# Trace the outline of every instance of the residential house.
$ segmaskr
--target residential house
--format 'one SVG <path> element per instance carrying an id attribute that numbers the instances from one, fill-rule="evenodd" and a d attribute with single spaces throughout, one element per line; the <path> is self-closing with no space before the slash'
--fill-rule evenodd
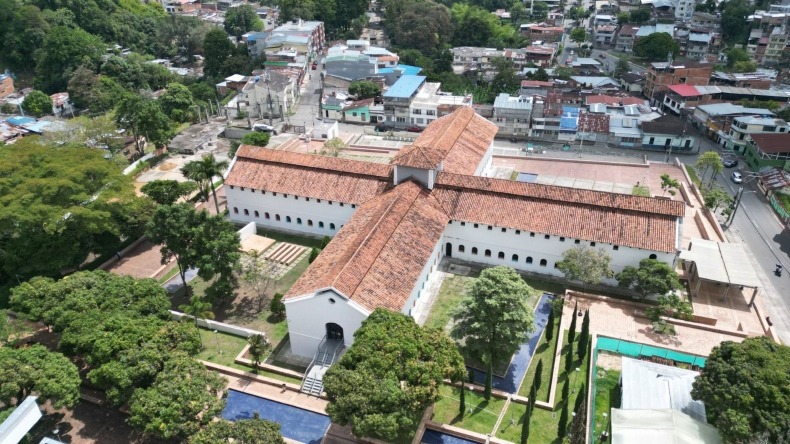
<path id="1" fill-rule="evenodd" d="M 554 87 L 555 83 L 554 81 L 546 81 L 526 80 L 522 80 L 521 83 L 519 93 L 520 96 L 531 96 L 535 95 L 546 96 L 547 92 Z"/>
<path id="2" fill-rule="evenodd" d="M 788 32 L 790 32 L 790 12 L 776 12 L 756 11 L 753 15 L 748 16 L 746 20 L 752 23 L 752 29 L 748 38 L 746 49 L 759 66 L 772 67 L 778 64 L 782 53 L 786 47 L 788 42 Z"/>
<path id="3" fill-rule="evenodd" d="M 726 86 L 742 88 L 766 89 L 770 89 L 774 80 L 770 74 L 766 72 L 736 73 L 729 73 L 720 71 L 716 71 L 711 74 L 710 85 L 721 86 Z"/>
<path id="4" fill-rule="evenodd" d="M 781 167 L 787 170 L 790 160 L 790 133 L 773 133 L 751 134 L 751 142 L 745 146 L 745 151 L 744 155 L 747 165 L 754 170 L 759 170 L 765 167 L 774 166 Z"/>
<path id="5" fill-rule="evenodd" d="M 409 123 L 423 128 L 429 125 L 439 117 L 451 113 L 461 106 L 473 106 L 472 95 L 458 96 L 440 90 L 441 84 L 436 82 L 424 82 L 414 96 L 410 104 L 410 114 Z"/>
<path id="6" fill-rule="evenodd" d="M 620 79 L 620 84 L 623 89 L 628 92 L 633 93 L 641 93 L 645 82 L 645 76 L 641 74 L 628 72 L 622 75 Z"/>
<path id="7" fill-rule="evenodd" d="M 715 30 L 720 28 L 721 19 L 720 15 L 707 13 L 708 12 L 695 11 L 692 15 L 691 26 L 697 28 L 705 28 Z"/>
<path id="8" fill-rule="evenodd" d="M 556 26 L 545 23 L 530 23 L 520 25 L 520 34 L 525 37 L 531 42 L 540 41 L 546 43 L 552 43 L 561 42 L 564 34 L 564 28 L 561 26 Z"/>
<path id="9" fill-rule="evenodd" d="M 532 116 L 533 96 L 511 96 L 506 93 L 500 93 L 495 99 L 493 110 L 493 117 L 488 119 L 498 127 L 497 136 L 504 137 L 522 139 L 530 136 L 530 121 Z"/>
<path id="10" fill-rule="evenodd" d="M 615 50 L 625 52 L 632 52 L 636 37 L 637 32 L 639 31 L 640 27 L 629 24 L 624 24 L 617 33 L 615 41 Z"/>
<path id="11" fill-rule="evenodd" d="M 74 108 L 73 104 L 69 100 L 69 94 L 66 92 L 63 92 L 50 95 L 50 99 L 52 100 L 52 112 L 54 116 L 59 117 L 63 117 L 67 116 L 74 117 Z"/>
<path id="12" fill-rule="evenodd" d="M 693 125 L 705 133 L 708 138 L 722 144 L 728 136 L 732 122 L 736 117 L 745 116 L 773 117 L 774 113 L 767 109 L 759 108 L 749 108 L 739 105 L 735 105 L 731 103 L 717 103 L 715 104 L 705 104 L 697 106 L 691 116 L 691 121 Z"/>
<path id="13" fill-rule="evenodd" d="M 570 58 L 570 62 L 565 64 L 572 68 L 576 76 L 594 76 L 600 74 L 602 65 L 599 61 L 592 58 L 578 57 L 574 55 Z"/>
<path id="14" fill-rule="evenodd" d="M 721 40 L 721 35 L 708 30 L 699 28 L 691 28 L 686 39 L 681 42 L 681 54 L 685 53 L 685 57 L 688 59 L 704 61 L 708 61 L 708 54 L 715 53 Z"/>
<path id="15" fill-rule="evenodd" d="M 411 111 L 411 105 L 412 101 L 423 84 L 426 80 L 426 76 L 407 75 L 403 75 L 391 86 L 382 95 L 384 110 L 384 122 L 389 126 L 405 128 L 413 124 L 410 122 Z"/>
<path id="16" fill-rule="evenodd" d="M 374 104 L 374 98 L 358 100 L 352 100 L 347 96 L 340 94 L 334 94 L 333 96 L 327 97 L 322 101 L 321 109 L 324 118 L 338 121 L 346 123 L 371 123 L 371 108 Z"/>
<path id="17" fill-rule="evenodd" d="M 524 48 L 525 60 L 526 62 L 533 63 L 539 66 L 548 67 L 552 65 L 554 57 L 555 57 L 557 48 L 552 45 L 531 45 Z"/>
<path id="18" fill-rule="evenodd" d="M 704 96 L 697 88 L 692 85 L 680 84 L 682 85 L 672 85 L 668 86 L 668 90 L 664 95 L 661 106 L 664 111 L 670 111 L 676 115 L 680 115 L 682 110 L 696 107 L 700 103 Z"/>
<path id="19" fill-rule="evenodd" d="M 619 91 L 619 83 L 610 77 L 604 76 L 570 76 L 569 85 L 573 88 L 580 88 L 584 90 L 590 90 L 594 93 L 597 93 L 609 91 Z"/>
<path id="20" fill-rule="evenodd" d="M 163 0 L 162 4 L 166 12 L 173 14 L 187 14 L 195 12 L 201 8 L 201 4 L 199 0 Z"/>
<path id="21" fill-rule="evenodd" d="M 271 32 L 275 35 L 280 34 L 285 35 L 302 36 L 309 35 L 308 57 L 313 60 L 324 47 L 326 43 L 325 38 L 324 23 L 320 21 L 303 21 L 302 19 L 284 23 L 276 28 Z"/>
<path id="22" fill-rule="evenodd" d="M 734 117 L 729 130 L 728 137 L 724 137 L 724 148 L 732 150 L 740 154 L 744 154 L 746 146 L 750 145 L 752 139 L 752 135 L 766 133 L 788 133 L 789 128 L 788 123 L 781 119 L 773 117 L 747 116 Z"/>
<path id="23" fill-rule="evenodd" d="M 675 26 L 672 24 L 665 24 L 659 23 L 655 25 L 644 25 L 639 27 L 636 31 L 633 42 L 633 45 L 636 45 L 639 39 L 649 36 L 656 33 L 662 33 L 662 32 L 674 37 L 675 31 Z"/>
<path id="24" fill-rule="evenodd" d="M 580 112 L 578 120 L 578 125 L 577 138 L 581 141 L 590 141 L 604 143 L 609 140 L 610 122 L 610 115 L 606 113 L 606 106 L 602 104 L 598 104 L 601 106 L 594 107 L 588 112 Z"/>
<path id="25" fill-rule="evenodd" d="M 713 68 L 713 64 L 701 62 L 688 62 L 673 61 L 669 62 L 654 62 L 649 65 L 645 83 L 644 92 L 645 96 L 653 102 L 657 93 L 667 91 L 669 86 L 678 84 L 697 85 L 708 85 Z"/>
<path id="26" fill-rule="evenodd" d="M 267 118 L 271 117 L 281 118 L 293 110 L 299 95 L 299 86 L 300 73 L 296 70 L 269 70 L 264 71 L 259 75 L 251 76 L 244 86 L 238 93 L 225 107 L 226 114 L 230 117 L 236 117 L 239 111 L 245 112 L 248 116 L 256 118 Z"/>
<path id="27" fill-rule="evenodd" d="M 493 71 L 492 59 L 504 56 L 504 50 L 498 50 L 494 48 L 466 47 L 455 47 L 450 50 L 453 55 L 453 70 L 458 74 L 462 74 L 469 71 L 476 71 L 482 73 Z"/>
<path id="28" fill-rule="evenodd" d="M 6 97 L 15 92 L 14 86 L 14 82 L 13 78 L 9 72 L 6 71 L 2 74 L 0 74 L 0 100 Z"/>
<path id="29" fill-rule="evenodd" d="M 642 148 L 649 149 L 662 150 L 674 152 L 692 152 L 697 146 L 697 140 L 692 131 L 687 131 L 687 122 L 675 116 L 665 115 L 654 120 L 641 123 L 642 135 Z"/>
<path id="30" fill-rule="evenodd" d="M 617 30 L 617 25 L 611 24 L 604 24 L 595 26 L 594 38 L 593 43 L 597 46 L 608 46 L 616 42 L 615 38 Z"/>
<path id="31" fill-rule="evenodd" d="M 377 75 L 378 69 L 376 59 L 363 54 L 357 51 L 332 51 L 330 47 L 330 51 L 324 59 L 325 75 L 325 81 L 331 83 L 335 78 L 343 81 L 347 84 L 353 81 L 363 79 Z M 335 86 L 342 86 L 340 85 L 331 84 Z"/>

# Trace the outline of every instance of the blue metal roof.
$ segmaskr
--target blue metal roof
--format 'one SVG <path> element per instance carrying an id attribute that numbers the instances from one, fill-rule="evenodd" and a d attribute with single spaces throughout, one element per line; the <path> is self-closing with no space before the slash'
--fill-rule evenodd
<path id="1" fill-rule="evenodd" d="M 426 76 L 404 75 L 393 84 L 383 95 L 383 97 L 396 98 L 410 98 L 423 83 L 426 80 Z"/>
<path id="2" fill-rule="evenodd" d="M 393 68 L 382 68 L 378 70 L 378 74 L 386 74 L 393 73 L 395 69 L 402 70 L 404 75 L 418 75 L 422 71 L 421 67 L 409 65 L 400 64 Z"/>
<path id="3" fill-rule="evenodd" d="M 560 130 L 564 130 L 575 131 L 577 128 L 577 124 L 579 113 L 579 108 L 570 106 L 563 106 L 563 110 L 562 115 L 560 119 Z"/>
<path id="4" fill-rule="evenodd" d="M 24 124 L 33 122 L 37 121 L 33 118 L 24 116 L 16 116 L 5 119 L 8 123 L 20 126 Z"/>

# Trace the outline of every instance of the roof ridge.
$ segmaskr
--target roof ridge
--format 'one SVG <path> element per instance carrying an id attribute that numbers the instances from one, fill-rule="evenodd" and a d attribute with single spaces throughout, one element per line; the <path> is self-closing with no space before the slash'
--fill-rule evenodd
<path id="1" fill-rule="evenodd" d="M 346 269 L 353 260 L 367 243 L 370 238 L 377 232 L 377 228 L 386 218 L 392 208 L 402 199 L 404 194 L 400 193 L 386 206 L 386 210 L 380 215 L 374 226 L 370 229 L 354 251 L 332 280 L 331 284 L 333 288 L 338 288 L 337 283 L 339 279 L 344 273 Z M 383 245 L 376 253 L 375 257 L 369 261 L 367 267 L 365 267 L 366 272 L 359 275 L 364 278 L 384 249 L 384 247 L 392 237 L 388 236 L 387 240 Z M 346 296 L 350 299 L 363 280 L 359 279 L 354 285 L 352 290 Z M 395 227 L 397 227 L 408 212 L 404 211 Z M 413 198 L 411 203 L 409 209 L 413 206 L 416 199 Z M 418 190 L 417 195 L 422 191 Z"/>

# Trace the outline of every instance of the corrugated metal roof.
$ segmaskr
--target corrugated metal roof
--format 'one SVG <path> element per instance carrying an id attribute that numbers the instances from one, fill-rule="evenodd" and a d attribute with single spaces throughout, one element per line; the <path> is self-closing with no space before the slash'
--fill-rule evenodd
<path id="1" fill-rule="evenodd" d="M 688 250 L 681 250 L 680 259 L 695 263 L 699 277 L 705 280 L 755 288 L 762 286 L 742 245 L 735 243 L 721 243 L 708 240 L 692 239 Z"/>
<path id="2" fill-rule="evenodd" d="M 425 76 L 404 75 L 394 83 L 382 96 L 386 98 L 409 98 L 413 95 L 426 79 Z"/>
<path id="3" fill-rule="evenodd" d="M 623 357 L 621 378 L 622 382 L 622 400 L 621 407 L 625 410 L 638 410 L 671 409 L 684 413 L 701 422 L 707 423 L 704 403 L 692 399 L 691 392 L 693 382 L 699 376 L 698 372 L 660 364 Z"/>

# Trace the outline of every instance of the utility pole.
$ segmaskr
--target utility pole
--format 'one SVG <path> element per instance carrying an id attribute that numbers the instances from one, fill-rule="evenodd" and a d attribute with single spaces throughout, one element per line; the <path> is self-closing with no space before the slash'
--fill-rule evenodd
<path id="1" fill-rule="evenodd" d="M 733 205 L 733 209 L 728 219 L 727 224 L 730 225 L 734 220 L 735 214 L 740 205 L 740 204 L 744 190 L 744 186 L 740 186 L 736 194 Z"/>

